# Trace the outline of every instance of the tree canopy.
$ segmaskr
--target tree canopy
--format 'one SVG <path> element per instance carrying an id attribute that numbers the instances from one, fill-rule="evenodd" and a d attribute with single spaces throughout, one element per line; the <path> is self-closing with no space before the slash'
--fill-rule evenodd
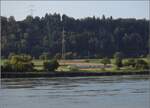
<path id="1" fill-rule="evenodd" d="M 27 16 L 24 20 L 20 21 L 16 21 L 12 15 L 8 18 L 1 16 L 1 56 L 5 58 L 11 53 L 22 54 L 29 54 L 37 58 L 42 54 L 45 53 L 51 54 L 49 55 L 54 56 L 57 54 L 60 54 L 62 49 L 62 31 L 64 27 L 65 33 L 65 49 L 66 53 L 71 52 L 73 56 L 72 58 L 84 58 L 88 57 L 95 58 L 100 56 L 103 57 L 112 57 L 115 52 L 122 52 L 125 57 L 137 57 L 143 55 L 148 55 L 149 25 L 149 20 L 143 19 L 136 19 L 132 18 L 124 19 L 118 18 L 120 19 L 114 19 L 112 16 L 107 18 L 104 14 L 102 18 L 90 17 L 83 18 L 81 19 L 77 19 L 70 17 L 66 15 L 62 15 L 62 20 L 60 14 L 55 13 L 53 14 L 47 14 L 41 18 L 37 16 L 35 17 L 31 16 Z"/>

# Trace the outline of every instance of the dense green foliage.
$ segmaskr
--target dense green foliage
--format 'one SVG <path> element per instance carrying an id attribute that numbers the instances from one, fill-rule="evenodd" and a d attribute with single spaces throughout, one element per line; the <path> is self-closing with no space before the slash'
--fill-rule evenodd
<path id="1" fill-rule="evenodd" d="M 116 65 L 118 69 L 123 66 L 122 62 L 123 58 L 123 54 L 121 52 L 117 52 L 114 54 L 115 64 Z"/>
<path id="2" fill-rule="evenodd" d="M 128 60 L 124 62 L 124 66 L 133 67 L 131 68 L 138 69 L 149 69 L 149 65 L 145 60 L 139 59 L 135 59 L 131 58 L 133 59 L 128 59 Z"/>
<path id="3" fill-rule="evenodd" d="M 68 70 L 72 72 L 79 71 L 79 68 L 76 66 L 67 66 L 68 69 L 70 69 Z"/>
<path id="4" fill-rule="evenodd" d="M 2 67 L 2 72 L 31 72 L 35 69 L 33 69 L 34 67 L 33 63 L 30 61 L 32 60 L 30 56 L 24 55 L 19 56 L 21 55 L 15 55 L 11 57 L 9 61 L 5 62 L 3 66 Z"/>
<path id="5" fill-rule="evenodd" d="M 111 63 L 110 59 L 106 57 L 102 59 L 101 62 L 102 64 L 106 65 Z"/>
<path id="6" fill-rule="evenodd" d="M 108 57 L 112 57 L 115 52 L 121 52 L 127 57 L 137 57 L 142 55 L 146 56 L 148 53 L 148 45 L 149 21 L 145 19 L 140 19 L 138 20 L 133 18 L 125 19 L 114 19 L 111 17 L 107 18 L 104 16 L 101 18 L 89 17 L 81 19 L 75 19 L 71 17 L 65 16 L 67 15 L 62 15 L 62 21 L 60 14 L 47 14 L 41 18 L 37 16 L 36 17 L 28 16 L 22 21 L 16 21 L 14 17 L 12 16 L 8 18 L 4 17 L 1 17 L 1 53 L 4 58 L 8 57 L 10 53 L 14 53 L 19 54 L 23 53 L 25 54 L 29 54 L 37 58 L 44 53 L 48 53 L 52 57 L 56 55 L 56 54 L 60 55 L 62 50 L 61 46 L 62 40 L 62 30 L 64 27 L 65 33 L 65 46 L 66 54 L 67 58 L 90 58 L 103 57 L 107 56 Z"/>
<path id="7" fill-rule="evenodd" d="M 57 60 L 56 59 L 52 59 L 54 60 L 47 61 L 46 60 L 43 64 L 45 70 L 48 71 L 55 71 L 59 66 L 59 64 Z"/>
<path id="8" fill-rule="evenodd" d="M 132 58 L 130 59 L 129 59 L 123 63 L 124 66 L 128 66 L 135 67 L 136 63 L 136 60 Z"/>
<path id="9" fill-rule="evenodd" d="M 141 59 L 140 59 L 136 61 L 135 68 L 138 69 L 149 69 L 149 66 L 147 62 Z"/>

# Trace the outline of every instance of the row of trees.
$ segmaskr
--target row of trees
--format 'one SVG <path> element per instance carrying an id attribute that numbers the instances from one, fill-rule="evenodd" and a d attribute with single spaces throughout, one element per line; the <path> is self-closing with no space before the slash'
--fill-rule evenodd
<path id="1" fill-rule="evenodd" d="M 37 65 L 37 63 L 34 64 L 32 61 L 32 57 L 29 55 L 13 55 L 11 56 L 10 56 L 7 62 L 4 62 L 4 65 L 1 66 L 1 71 L 4 72 L 31 72 L 44 71 L 48 72 L 50 71 L 52 72 L 56 70 L 59 66 L 59 64 L 57 60 L 55 59 L 50 59 L 52 60 L 47 59 L 46 58 L 41 66 L 42 68 L 43 66 L 43 70 L 39 70 L 35 69 L 35 65 Z M 121 53 L 119 52 L 117 52 L 114 56 L 114 63 L 117 68 L 115 69 L 120 69 L 122 67 L 130 67 L 130 71 L 132 69 L 136 69 L 140 70 L 140 69 L 142 70 L 149 69 L 148 63 L 145 61 L 141 59 L 128 59 L 127 61 L 123 62 L 123 57 Z M 112 64 L 110 59 L 106 57 L 102 59 L 101 58 L 101 63 L 104 64 L 104 68 L 103 68 L 104 70 L 107 64 Z M 67 66 L 67 68 L 71 71 L 79 71 L 79 69 L 75 66 Z M 89 60 L 85 61 L 88 62 L 88 61 Z"/>
<path id="2" fill-rule="evenodd" d="M 4 63 L 1 67 L 1 71 L 4 72 L 30 72 L 39 71 L 35 69 L 35 65 L 32 61 L 32 57 L 29 55 L 13 55 L 9 57 L 8 61 L 4 62 Z M 56 59 L 51 59 L 53 60 L 46 60 L 44 61 L 42 67 L 43 65 L 43 70 L 39 70 L 42 71 L 55 71 L 59 66 L 59 64 Z"/>
<path id="3" fill-rule="evenodd" d="M 149 20 L 143 19 L 138 20 L 133 18 L 125 19 L 113 19 L 113 17 L 106 18 L 103 14 L 102 18 L 91 17 L 87 17 L 82 19 L 75 19 L 66 15 L 62 15 L 62 21 L 61 18 L 61 14 L 54 14 L 47 14 L 41 18 L 37 16 L 36 17 L 28 16 L 22 21 L 16 21 L 12 15 L 8 18 L 1 16 L 1 47 L 2 57 L 6 58 L 10 53 L 14 53 L 19 54 L 23 53 L 25 54 L 29 54 L 37 58 L 43 53 L 48 53 L 52 57 L 56 55 L 60 55 L 62 48 L 62 32 L 64 27 L 65 33 L 65 41 L 66 57 L 68 54 L 68 58 L 90 58 L 103 57 L 107 56 L 108 57 L 112 56 L 116 51 L 123 52 L 125 56 L 130 57 L 135 57 L 148 54 Z"/>
<path id="4" fill-rule="evenodd" d="M 123 62 L 123 54 L 119 52 L 117 52 L 116 54 L 115 52 L 114 59 L 114 63 L 116 67 L 116 69 L 120 69 L 122 67 L 128 67 L 134 69 L 140 69 L 138 70 L 143 69 L 149 69 L 149 65 L 145 60 L 141 59 L 136 59 L 132 58 L 128 59 L 127 60 Z M 102 59 L 101 62 L 103 65 L 104 63 L 104 69 L 107 64 L 111 64 L 111 60 L 108 58 L 106 57 Z"/>

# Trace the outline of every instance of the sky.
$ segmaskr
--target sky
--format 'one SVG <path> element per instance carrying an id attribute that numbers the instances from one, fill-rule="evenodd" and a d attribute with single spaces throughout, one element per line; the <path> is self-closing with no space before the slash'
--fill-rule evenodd
<path id="1" fill-rule="evenodd" d="M 71 17 L 77 18 L 92 17 L 90 16 L 100 17 L 104 14 L 106 17 L 113 16 L 113 18 L 133 18 L 142 19 L 144 18 L 149 19 L 149 4 L 150 6 L 149 0 L 135 1 L 127 1 L 129 0 L 123 1 L 30 1 L 26 0 L 28 1 L 1 1 L 1 16 L 5 16 L 7 17 L 11 16 L 15 16 L 15 19 L 18 20 L 24 20 L 27 15 L 31 14 L 31 13 L 30 9 L 33 9 L 33 16 L 41 16 L 39 17 L 45 16 L 46 13 L 50 13 L 52 14 L 56 12 L 56 13 L 65 14 Z"/>

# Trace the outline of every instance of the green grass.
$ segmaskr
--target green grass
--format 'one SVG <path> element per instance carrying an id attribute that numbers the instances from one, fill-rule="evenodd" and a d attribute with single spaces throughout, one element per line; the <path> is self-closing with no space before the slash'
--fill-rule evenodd
<path id="1" fill-rule="evenodd" d="M 34 60 L 32 61 L 35 65 L 42 66 L 44 61 L 40 60 Z"/>
<path id="2" fill-rule="evenodd" d="M 1 60 L 3 59 L 0 60 L 0 65 L 2 65 L 7 61 L 9 60 L 5 59 Z"/>
<path id="3" fill-rule="evenodd" d="M 86 61 L 87 60 L 88 60 L 88 63 L 101 63 L 101 61 L 102 59 L 84 59 L 85 63 Z M 142 59 L 149 63 L 150 65 L 150 59 L 149 61 L 150 57 L 149 59 L 147 58 L 133 58 L 133 59 L 137 60 L 138 59 Z M 112 64 L 116 61 L 114 60 L 116 59 L 112 58 L 110 59 Z M 123 61 L 123 62 L 128 60 L 132 58 L 124 58 Z"/>

